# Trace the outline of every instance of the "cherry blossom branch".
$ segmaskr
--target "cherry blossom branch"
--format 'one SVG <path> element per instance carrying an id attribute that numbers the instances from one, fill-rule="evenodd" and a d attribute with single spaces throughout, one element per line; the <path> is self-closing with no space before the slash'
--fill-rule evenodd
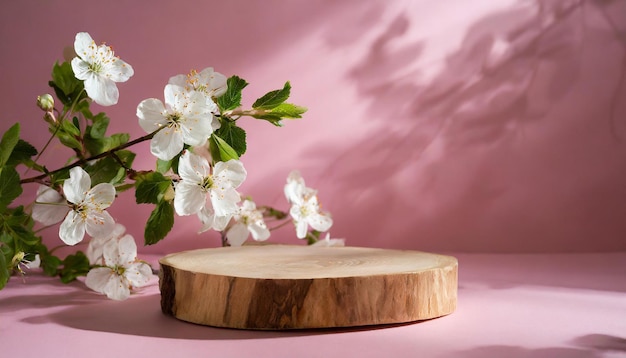
<path id="1" fill-rule="evenodd" d="M 20 180 L 21 184 L 37 182 L 53 174 L 66 170 L 70 169 L 74 167 L 83 165 L 93 160 L 96 160 L 104 157 L 109 156 L 115 155 L 115 152 L 125 149 L 139 143 L 152 139 L 155 134 L 163 128 L 166 127 L 161 127 L 153 132 L 141 137 L 118 146 L 114 148 L 99 154 L 86 158 L 81 159 L 76 161 L 75 162 L 55 170 L 44 173 L 40 175 Z"/>

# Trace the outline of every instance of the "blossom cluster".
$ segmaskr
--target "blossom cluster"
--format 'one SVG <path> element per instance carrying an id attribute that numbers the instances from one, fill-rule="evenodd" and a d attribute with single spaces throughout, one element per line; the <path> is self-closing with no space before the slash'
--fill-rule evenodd
<path id="1" fill-rule="evenodd" d="M 299 171 L 290 172 L 284 188 L 285 197 L 290 206 L 286 212 L 258 205 L 250 198 L 245 197 L 238 191 L 247 177 L 247 172 L 239 156 L 245 152 L 245 137 L 235 121 L 245 115 L 279 125 L 282 118 L 298 118 L 307 109 L 284 102 L 289 94 L 290 86 L 288 81 L 283 89 L 274 91 L 257 100 L 250 111 L 240 109 L 241 90 L 248 84 L 237 76 L 228 78 L 209 67 L 199 72 L 194 70 L 188 74 L 172 76 L 164 88 L 164 101 L 154 98 L 145 99 L 138 104 L 136 112 L 139 126 L 148 134 L 140 140 L 150 140 L 150 151 L 157 159 L 158 170 L 153 172 L 137 172 L 130 167 L 133 156 L 123 151 L 128 146 L 125 141 L 113 149 L 85 150 L 81 143 L 75 144 L 71 138 L 85 139 L 79 125 L 57 117 L 52 96 L 41 96 L 38 103 L 59 139 L 78 153 L 78 160 L 67 167 L 67 177 L 59 182 L 44 183 L 40 178 L 53 178 L 48 170 L 36 178 L 40 183 L 32 210 L 32 219 L 46 226 L 59 225 L 59 237 L 66 245 L 76 245 L 82 242 L 86 234 L 90 236 L 86 257 L 90 265 L 85 281 L 86 286 L 115 300 L 126 300 L 133 288 L 145 286 L 153 277 L 150 265 L 138 259 L 135 240 L 108 212 L 125 180 L 124 175 L 135 181 L 137 203 L 157 204 L 146 227 L 146 236 L 156 231 L 157 241 L 171 229 L 167 214 L 170 210 L 180 216 L 196 215 L 201 223 L 199 232 L 213 230 L 221 233 L 223 245 L 240 246 L 251 236 L 256 241 L 267 241 L 273 228 L 268 227 L 266 220 L 292 220 L 297 238 L 319 246 L 343 246 L 344 239 L 320 238 L 320 234 L 329 230 L 334 222 L 329 213 L 321 209 L 316 190 L 307 186 Z M 98 105 L 109 106 L 118 103 L 119 93 L 116 83 L 127 81 L 134 73 L 133 67 L 115 55 L 109 46 L 96 44 L 87 32 L 76 34 L 74 46 L 76 56 L 71 62 L 71 70 L 76 79 L 82 81 L 86 96 Z M 93 184 L 91 174 L 96 171 L 92 165 L 108 158 L 120 168 L 122 176 L 116 174 L 107 181 L 100 178 Z M 72 102 L 68 114 L 80 100 L 81 93 L 70 88 L 63 91 Z M 103 121 L 86 109 L 82 115 L 93 123 L 87 127 L 91 131 Z M 24 257 L 23 252 L 19 262 L 26 267 L 32 267 Z M 230 142 L 220 136 L 226 131 Z M 85 138 L 94 140 L 94 133 Z"/>

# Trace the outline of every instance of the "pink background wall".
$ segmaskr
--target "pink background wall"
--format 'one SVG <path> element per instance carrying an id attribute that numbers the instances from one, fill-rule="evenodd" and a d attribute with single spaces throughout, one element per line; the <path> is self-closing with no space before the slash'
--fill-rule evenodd
<path id="1" fill-rule="evenodd" d="M 239 0 L 233 1 L 153 1 L 147 2 L 99 1 L 5 1 L 0 5 L 1 131 L 20 120 L 24 138 L 41 148 L 48 136 L 38 108 L 34 105 L 36 96 L 49 91 L 47 81 L 53 62 L 62 59 L 62 48 L 72 45 L 76 31 L 88 31 L 98 43 L 105 42 L 135 68 L 135 77 L 120 86 L 120 104 L 105 109 L 112 119 L 111 130 L 131 132 L 131 138 L 143 135 L 135 116 L 136 105 L 146 97 L 162 98 L 163 88 L 170 76 L 210 66 L 227 76 L 237 74 L 252 83 L 244 94 L 246 104 L 290 79 L 293 102 L 310 108 L 303 120 L 288 122 L 281 130 L 265 123 L 244 120 L 241 125 L 248 130 L 248 152 L 242 159 L 250 175 L 241 190 L 258 202 L 286 208 L 281 189 L 290 169 L 299 169 L 335 219 L 332 236 L 347 238 L 349 245 L 444 251 L 605 251 L 626 249 L 626 2 L 620 1 L 404 1 Z M 178 218 L 173 232 L 163 242 L 142 250 L 161 253 L 182 249 L 218 245 L 216 233 L 196 235 L 199 224 L 196 218 Z M 132 193 L 124 193 L 110 211 L 140 242 L 150 206 L 135 206 Z M 137 163 L 148 170 L 154 161 L 146 146 L 139 146 Z M 275 232 L 271 241 L 293 242 L 297 240 L 290 226 Z M 47 163 L 59 163 L 58 146 L 44 157 Z M 44 232 L 49 242 L 59 242 L 54 229 Z"/>

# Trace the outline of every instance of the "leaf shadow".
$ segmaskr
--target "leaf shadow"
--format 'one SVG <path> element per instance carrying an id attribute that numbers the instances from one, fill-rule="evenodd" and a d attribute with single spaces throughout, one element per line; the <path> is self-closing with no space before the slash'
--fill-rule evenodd
<path id="1" fill-rule="evenodd" d="M 517 346 L 497 345 L 485 346 L 458 352 L 446 356 L 449 357 L 484 358 L 496 357 L 519 358 L 598 358 L 603 357 L 597 352 L 587 349 L 559 347 L 555 347 L 532 349 Z"/>
<path id="2" fill-rule="evenodd" d="M 508 143 L 525 137 L 530 124 L 549 120 L 554 106 L 580 84 L 582 59 L 587 34 L 594 31 L 585 25 L 584 2 L 556 1 L 546 4 L 537 0 L 535 15 L 527 8 L 515 8 L 490 14 L 476 22 L 468 29 L 459 48 L 442 61 L 444 67 L 435 78 L 424 84 L 420 70 L 414 68 L 424 49 L 424 44 L 415 40 L 400 46 L 391 46 L 397 39 L 404 39 L 411 22 L 409 15 L 402 12 L 370 43 L 369 53 L 346 74 L 368 106 L 368 124 L 373 127 L 371 134 L 359 139 L 324 141 L 305 151 L 302 157 L 311 158 L 302 170 L 320 172 L 316 185 L 325 187 L 321 195 L 326 207 L 347 209 L 333 212 L 335 223 L 333 231 L 341 237 L 354 236 L 365 246 L 388 247 L 393 240 L 409 237 L 428 238 L 402 241 L 406 249 L 470 251 L 480 248 L 492 251 L 537 251 L 560 246 L 556 239 L 551 244 L 539 239 L 528 241 L 529 231 L 551 230 L 550 223 L 539 222 L 531 230 L 527 227 L 507 228 L 511 236 L 506 240 L 494 240 L 494 233 L 507 224 L 486 225 L 484 215 L 498 211 L 502 198 L 524 184 L 524 177 L 511 181 L 489 180 L 501 169 L 496 164 L 503 159 Z M 506 215 L 511 225 L 523 225 L 528 207 L 515 207 Z M 281 182 L 282 171 L 276 171 L 276 175 L 260 182 Z M 415 212 L 415 220 L 398 221 L 397 217 L 404 217 Z M 469 228 L 467 236 L 460 237 L 458 227 Z M 480 158 L 468 161 L 468 152 Z M 362 220 L 363 216 L 377 220 Z"/>
<path id="3" fill-rule="evenodd" d="M 40 324 L 52 322 L 64 326 L 76 329 L 89 331 L 117 333 L 138 336 L 168 338 L 173 339 L 220 340 L 265 339 L 306 336 L 311 336 L 386 329 L 424 323 L 428 321 L 411 322 L 398 324 L 351 327 L 273 331 L 236 329 L 205 326 L 182 321 L 160 312 L 160 294 L 147 294 L 133 297 L 123 302 L 119 302 L 108 300 L 98 295 L 99 301 L 76 305 L 48 315 L 40 315 L 24 318 L 23 322 L 34 324 Z"/>

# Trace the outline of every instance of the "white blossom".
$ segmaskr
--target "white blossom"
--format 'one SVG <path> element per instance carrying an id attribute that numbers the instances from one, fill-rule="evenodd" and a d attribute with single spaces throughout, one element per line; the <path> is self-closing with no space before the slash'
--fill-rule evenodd
<path id="1" fill-rule="evenodd" d="M 216 216 L 214 211 L 211 205 L 205 205 L 197 214 L 202 224 L 202 226 L 198 233 L 201 233 L 211 229 L 218 231 L 223 231 L 226 227 L 230 221 L 233 215 L 231 214 L 220 216 Z"/>
<path id="2" fill-rule="evenodd" d="M 304 193 L 307 189 L 304 180 L 301 175 L 299 171 L 294 170 L 287 176 L 287 183 L 284 188 L 285 196 L 289 203 L 292 203 L 297 200 L 304 195 Z"/>
<path id="3" fill-rule="evenodd" d="M 242 204 L 238 213 L 234 216 L 235 224 L 227 231 L 226 236 L 231 246 L 241 246 L 251 233 L 254 240 L 259 241 L 263 241 L 269 239 L 270 233 L 263 219 L 263 215 L 261 211 L 256 209 L 256 205 L 253 201 L 245 200 Z"/>
<path id="4" fill-rule="evenodd" d="M 41 264 L 40 255 L 38 254 L 35 255 L 33 260 L 26 259 L 26 253 L 22 251 L 18 251 L 13 257 L 11 263 L 21 274 L 25 274 L 22 268 L 29 269 L 35 269 L 39 268 Z"/>
<path id="5" fill-rule="evenodd" d="M 104 246 L 110 241 L 115 240 L 119 240 L 125 233 L 126 229 L 122 224 L 116 223 L 114 227 L 111 231 L 105 233 L 101 236 L 93 237 L 90 241 L 86 253 L 86 255 L 91 265 L 100 264 L 100 265 L 104 264 L 104 258 L 103 254 Z"/>
<path id="6" fill-rule="evenodd" d="M 287 179 L 287 183 L 284 189 L 287 199 L 292 205 L 290 209 L 290 214 L 293 219 L 296 226 L 296 233 L 298 238 L 303 239 L 307 236 L 308 227 L 310 226 L 315 230 L 323 232 L 328 230 L 332 226 L 333 222 L 330 213 L 322 212 L 317 198 L 317 191 L 313 189 L 306 187 L 304 180 L 297 171 L 292 171 Z"/>
<path id="7" fill-rule="evenodd" d="M 312 246 L 333 247 L 341 247 L 345 246 L 345 239 L 341 238 L 332 238 L 330 237 L 330 233 L 327 233 L 324 239 L 319 240 L 311 245 Z"/>
<path id="8" fill-rule="evenodd" d="M 170 160 L 182 151 L 185 143 L 191 146 L 200 146 L 205 144 L 211 133 L 219 127 L 219 121 L 211 114 L 217 110 L 217 106 L 212 102 L 206 101 L 204 94 L 196 91 L 186 91 L 183 87 L 171 84 L 167 84 L 164 90 L 165 104 L 159 100 L 154 98 L 144 100 L 137 106 L 137 116 L 139 120 L 139 124 L 146 132 L 151 133 L 159 129 L 152 139 L 150 145 L 151 153 L 162 160 Z"/>
<path id="9" fill-rule="evenodd" d="M 118 103 L 119 93 L 116 82 L 126 82 L 134 73 L 133 68 L 128 64 L 115 55 L 113 51 L 110 47 L 103 44 L 98 46 L 87 32 L 79 32 L 75 38 L 74 48 L 78 57 L 72 58 L 71 65 L 76 78 L 84 81 L 84 86 L 88 96 L 101 105 L 108 106 Z"/>
<path id="10" fill-rule="evenodd" d="M 52 225 L 62 221 L 69 211 L 69 206 L 63 196 L 57 191 L 45 185 L 40 185 L 37 191 L 35 202 L 32 211 L 32 216 L 34 220 L 45 225 Z"/>
<path id="11" fill-rule="evenodd" d="M 197 155 L 189 151 L 185 151 L 179 161 L 178 171 L 182 180 L 176 184 L 175 189 L 174 206 L 177 214 L 182 216 L 200 213 L 220 217 L 232 216 L 237 213 L 238 209 L 237 203 L 241 200 L 239 194 L 236 190 L 245 179 L 247 174 L 241 162 L 233 159 L 226 162 L 217 162 L 212 171 L 206 158 Z"/>
<path id="12" fill-rule="evenodd" d="M 105 209 L 111 205 L 115 197 L 116 192 L 114 186 L 108 183 L 100 183 L 90 189 L 91 185 L 91 180 L 88 174 L 80 167 L 75 167 L 70 170 L 70 178 L 66 180 L 63 185 L 63 189 L 66 199 L 72 204 L 72 208 L 68 213 L 60 227 L 59 234 L 62 241 L 69 245 L 74 245 L 83 240 L 85 232 L 94 237 L 102 236 L 113 229 L 115 223 L 113 219 Z"/>
<path id="13" fill-rule="evenodd" d="M 95 291 L 106 295 L 110 298 L 116 300 L 124 300 L 129 297 L 131 289 L 146 286 L 152 277 L 152 272 L 151 267 L 146 263 L 136 259 L 137 249 L 135 241 L 131 235 L 126 235 L 118 240 L 110 240 L 104 245 L 103 250 L 104 267 L 100 267 L 92 268 L 87 275 L 85 283 L 89 288 Z"/>
<path id="14" fill-rule="evenodd" d="M 226 92 L 227 88 L 227 78 L 222 74 L 214 71 L 213 67 L 208 67 L 199 72 L 193 70 L 187 75 L 182 74 L 171 77 L 168 83 L 184 87 L 188 90 L 194 90 L 206 94 L 209 99 L 218 98 Z"/>
<path id="15" fill-rule="evenodd" d="M 41 261 L 39 253 L 38 255 L 37 253 L 32 261 L 24 260 L 22 261 L 25 267 L 29 269 L 33 269 L 40 268 L 41 264 Z"/>

